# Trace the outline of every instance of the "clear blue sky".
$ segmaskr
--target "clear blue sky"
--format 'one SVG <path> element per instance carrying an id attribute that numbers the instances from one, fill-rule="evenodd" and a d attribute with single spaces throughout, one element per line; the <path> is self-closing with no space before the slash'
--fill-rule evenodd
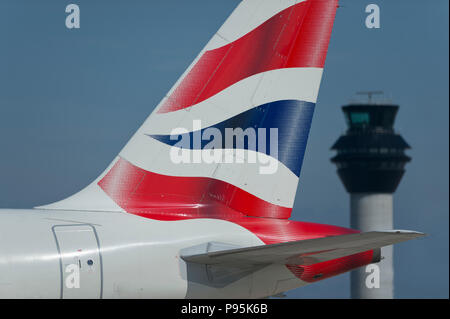
<path id="1" fill-rule="evenodd" d="M 128 1 L 72 0 L 81 7 L 81 30 L 68 30 L 65 26 L 65 6 L 71 2 L 52 0 L 1 0 L 0 8 L 0 207 L 25 208 L 57 201 L 81 189 L 98 175 L 115 156 L 237 4 L 238 0 L 218 0 Z M 413 159 L 395 196 L 395 228 L 420 230 L 429 234 L 427 238 L 397 245 L 395 249 L 395 292 L 397 298 L 448 298 L 449 152 L 449 86 L 448 0 L 419 1 L 415 0 L 341 0 L 342 7 L 338 11 L 302 173 L 294 214 L 294 219 L 349 226 L 349 198 L 339 180 L 329 159 L 333 154 L 328 148 L 346 128 L 340 106 L 350 101 L 358 90 L 384 90 L 392 101 L 401 105 L 396 128 L 414 148 L 409 153 Z M 290 292 L 289 297 L 349 298 L 348 275 L 342 275 Z M 375 3 L 381 7 L 381 30 L 364 28 L 365 5 Z"/>

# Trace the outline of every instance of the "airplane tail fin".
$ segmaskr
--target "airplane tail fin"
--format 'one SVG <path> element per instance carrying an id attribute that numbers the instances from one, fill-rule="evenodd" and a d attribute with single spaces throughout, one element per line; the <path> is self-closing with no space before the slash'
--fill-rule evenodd
<path id="1" fill-rule="evenodd" d="M 49 209 L 62 209 L 124 211 L 136 214 L 152 214 L 155 218 L 218 217 L 228 214 L 289 219 L 293 205 L 311 122 L 319 88 L 338 0 L 243 0 L 180 78 L 103 174 L 84 190 L 65 200 L 42 207 Z"/>

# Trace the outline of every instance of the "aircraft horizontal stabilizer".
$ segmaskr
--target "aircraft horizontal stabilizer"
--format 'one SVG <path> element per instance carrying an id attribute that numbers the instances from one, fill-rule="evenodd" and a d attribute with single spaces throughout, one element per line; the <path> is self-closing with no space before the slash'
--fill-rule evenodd
<path id="1" fill-rule="evenodd" d="M 245 266 L 254 265 L 283 264 L 288 265 L 309 265 L 343 257 L 371 250 L 424 236 L 427 234 L 411 231 L 395 230 L 393 231 L 375 231 L 335 236 L 267 245 L 226 250 L 193 255 L 188 255 L 180 256 L 187 262 L 199 264 L 241 267 Z"/>

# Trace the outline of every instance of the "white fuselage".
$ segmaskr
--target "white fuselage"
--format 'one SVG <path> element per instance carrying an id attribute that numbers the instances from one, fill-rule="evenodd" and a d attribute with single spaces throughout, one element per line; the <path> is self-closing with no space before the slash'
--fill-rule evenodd
<path id="1" fill-rule="evenodd" d="M 62 211 L 34 209 L 30 210 L 0 210 L 0 298 L 203 298 L 259 298 L 273 295 L 307 284 L 294 276 L 284 265 L 272 265 L 238 279 L 224 286 L 211 284 L 198 278 L 198 274 L 191 274 L 186 264 L 180 257 L 180 251 L 192 249 L 198 252 L 207 252 L 212 243 L 218 243 L 216 247 L 246 247 L 264 244 L 259 238 L 244 228 L 231 222 L 215 219 L 196 219 L 177 221 L 158 221 L 119 212 Z M 79 269 L 79 287 L 73 282 L 74 269 L 70 266 L 77 265 Z"/>

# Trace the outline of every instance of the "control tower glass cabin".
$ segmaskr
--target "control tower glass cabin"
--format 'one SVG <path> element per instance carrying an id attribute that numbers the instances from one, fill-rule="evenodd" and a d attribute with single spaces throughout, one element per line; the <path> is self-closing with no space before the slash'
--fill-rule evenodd
<path id="1" fill-rule="evenodd" d="M 337 155 L 330 160 L 337 165 L 339 177 L 349 193 L 394 193 L 405 171 L 405 164 L 412 159 L 405 154 L 405 150 L 411 148 L 401 135 L 395 133 L 393 126 L 399 107 L 395 105 L 361 104 L 353 104 L 342 107 L 348 127 L 348 131 L 337 140 L 331 149 L 337 151 Z"/>

